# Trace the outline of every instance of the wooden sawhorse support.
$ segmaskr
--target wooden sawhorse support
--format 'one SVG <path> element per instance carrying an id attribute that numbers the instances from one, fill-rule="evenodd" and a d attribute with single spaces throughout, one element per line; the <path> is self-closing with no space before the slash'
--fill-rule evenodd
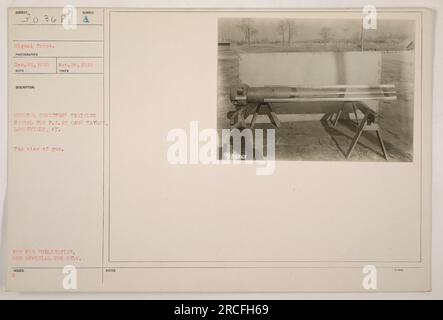
<path id="1" fill-rule="evenodd" d="M 368 107 L 361 107 L 364 116 L 361 122 L 359 122 L 357 112 L 357 107 L 354 101 L 345 101 L 338 111 L 335 113 L 331 113 L 327 119 L 333 127 L 336 127 L 338 121 L 342 116 L 347 103 L 350 103 L 352 106 L 353 112 L 355 116 L 355 123 L 358 127 L 357 131 L 346 154 L 346 159 L 350 159 L 349 158 L 357 143 L 363 131 L 375 131 L 381 148 L 382 149 L 383 157 L 388 161 L 388 156 L 381 134 L 379 126 L 376 122 L 376 113 Z"/>
<path id="2" fill-rule="evenodd" d="M 364 106 L 359 106 L 359 109 L 363 112 L 364 116 L 362 120 L 358 121 L 356 109 L 357 107 L 353 102 L 349 102 L 352 103 L 354 113 L 356 117 L 356 121 L 358 125 L 357 130 L 353 138 L 350 146 L 345 156 L 348 160 L 364 130 L 365 131 L 375 131 L 384 157 L 388 161 L 388 155 L 381 134 L 379 126 L 376 122 L 376 113 L 368 107 Z M 249 115 L 253 114 L 250 128 L 253 129 L 255 125 L 258 114 L 265 108 L 265 113 L 268 117 L 273 125 L 278 128 L 282 124 L 268 102 L 263 102 L 256 105 L 248 106 L 240 109 L 234 112 L 231 117 L 231 124 L 232 128 L 247 128 L 246 119 Z M 342 107 L 337 113 L 332 126 L 335 126 L 343 111 L 345 104 Z M 332 116 L 327 119 L 330 121 Z"/>
<path id="3" fill-rule="evenodd" d="M 259 115 L 260 111 L 264 111 L 270 120 L 273 125 L 278 128 L 282 125 L 276 114 L 272 109 L 269 103 L 262 102 L 256 105 L 253 105 L 241 108 L 233 113 L 230 118 L 231 122 L 231 128 L 247 128 L 246 121 L 249 115 L 253 114 L 252 120 L 250 126 L 251 129 L 253 129 L 255 125 L 258 114 Z"/>
<path id="4" fill-rule="evenodd" d="M 388 160 L 388 156 L 381 134 L 379 126 L 376 122 L 376 113 L 368 107 L 364 107 L 363 114 L 364 112 L 364 116 L 358 127 L 357 131 L 353 138 L 350 146 L 346 154 L 346 159 L 350 159 L 349 158 L 357 143 L 363 131 L 375 131 L 381 148 L 385 159 Z"/>
<path id="5" fill-rule="evenodd" d="M 253 129 L 255 125 L 256 119 L 261 110 L 264 108 L 266 109 L 265 112 L 272 124 L 277 128 L 281 126 L 281 123 L 276 114 L 272 109 L 269 103 L 260 103 L 255 107 L 252 120 L 250 126 L 251 129 Z"/>
<path id="6" fill-rule="evenodd" d="M 334 113 L 331 113 L 327 119 L 331 124 L 333 127 L 337 127 L 336 126 L 343 113 L 347 103 L 350 103 L 352 106 L 353 111 L 355 118 L 355 122 L 358 127 L 359 123 L 357 112 L 357 108 L 354 102 L 352 101 L 345 101 L 338 111 Z M 335 118 L 334 116 L 335 114 Z"/>

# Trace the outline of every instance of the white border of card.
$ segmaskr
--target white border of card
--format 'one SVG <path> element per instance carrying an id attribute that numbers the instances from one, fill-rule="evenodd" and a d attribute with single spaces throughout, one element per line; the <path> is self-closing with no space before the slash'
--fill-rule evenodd
<path id="1" fill-rule="evenodd" d="M 197 120 L 201 128 L 217 128 L 218 22 L 221 18 L 260 19 L 363 19 L 368 12 L 359 9 L 194 9 L 69 8 L 8 8 L 8 180 L 6 212 L 8 216 L 7 289 L 11 291 L 91 292 L 398 292 L 431 290 L 431 124 L 433 12 L 423 8 L 377 8 L 377 19 L 415 20 L 413 104 L 413 159 L 406 162 L 375 161 L 276 161 L 273 176 L 258 176 L 254 165 L 192 163 L 192 141 L 189 151 L 191 163 L 170 165 L 167 161 L 168 129 L 182 128 L 192 136 L 193 121 Z M 391 97 L 387 88 L 377 88 L 377 97 Z M 256 117 L 252 113 L 238 122 Z M 66 19 L 74 11 L 75 20 Z"/>

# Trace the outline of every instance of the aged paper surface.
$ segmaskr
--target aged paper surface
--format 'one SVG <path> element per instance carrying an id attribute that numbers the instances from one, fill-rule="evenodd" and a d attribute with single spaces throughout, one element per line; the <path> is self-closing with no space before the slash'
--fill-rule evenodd
<path id="1" fill-rule="evenodd" d="M 163 10 L 92 8 L 9 8 L 8 185 L 8 289 L 15 291 L 256 291 L 430 291 L 431 173 L 431 82 L 432 12 L 424 9 L 378 9 L 376 29 L 367 28 L 362 10 L 186 10 Z M 249 158 L 248 147 L 224 149 L 231 139 L 223 139 L 222 132 L 238 131 L 246 141 L 251 127 L 254 131 L 253 157 Z M 258 162 L 258 132 L 264 132 L 267 157 Z"/>

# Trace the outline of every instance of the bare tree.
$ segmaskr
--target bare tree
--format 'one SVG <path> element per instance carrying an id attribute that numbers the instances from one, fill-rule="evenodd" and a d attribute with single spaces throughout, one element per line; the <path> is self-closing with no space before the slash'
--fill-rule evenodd
<path id="1" fill-rule="evenodd" d="M 346 26 L 342 28 L 343 36 L 343 38 L 342 36 L 344 42 L 347 42 L 348 39 L 349 27 Z"/>
<path id="2" fill-rule="evenodd" d="M 238 27 L 243 33 L 244 35 L 244 41 L 250 45 L 252 36 L 256 34 L 258 31 L 258 30 L 252 27 L 251 24 L 251 20 L 249 19 L 242 19 Z"/>
<path id="3" fill-rule="evenodd" d="M 287 31 L 288 26 L 286 22 L 286 21 L 283 20 L 279 22 L 277 26 L 277 32 L 281 35 L 282 39 L 282 44 L 286 43 L 285 42 L 285 34 Z"/>
<path id="4" fill-rule="evenodd" d="M 320 35 L 322 39 L 324 42 L 328 42 L 332 37 L 332 33 L 331 28 L 327 27 L 323 27 L 320 31 Z"/>
<path id="5" fill-rule="evenodd" d="M 361 42 L 360 47 L 361 45 L 361 51 L 364 51 L 364 39 L 365 31 L 364 26 L 362 23 L 361 34 Z"/>
<path id="6" fill-rule="evenodd" d="M 253 40 L 255 36 L 258 32 L 258 30 L 257 29 L 250 26 L 249 31 L 249 39 L 248 44 L 252 43 L 251 42 L 251 40 Z"/>
<path id="7" fill-rule="evenodd" d="M 289 45 L 292 43 L 293 39 L 298 33 L 298 29 L 294 21 L 292 20 L 288 20 L 286 21 L 288 34 L 288 39 L 287 41 Z"/>

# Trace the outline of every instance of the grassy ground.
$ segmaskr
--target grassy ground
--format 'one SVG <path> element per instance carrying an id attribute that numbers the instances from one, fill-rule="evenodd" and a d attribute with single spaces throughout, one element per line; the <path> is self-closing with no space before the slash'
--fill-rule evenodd
<path id="1" fill-rule="evenodd" d="M 398 100 L 389 104 L 381 104 L 379 122 L 390 161 L 412 161 L 413 133 L 413 81 L 414 77 L 413 58 L 413 51 L 382 52 L 382 83 L 395 83 L 398 94 Z M 351 120 L 341 120 L 336 128 L 332 128 L 324 121 L 308 121 L 284 122 L 276 132 L 276 160 L 331 160 L 338 161 L 345 160 L 344 155 L 348 148 L 356 128 Z M 284 48 L 257 46 L 233 46 L 220 46 L 218 62 L 218 97 L 217 124 L 219 129 L 229 128 L 227 113 L 235 109 L 229 101 L 229 87 L 239 83 L 238 69 L 239 60 L 237 55 L 241 52 L 263 52 L 288 51 L 288 48 Z M 354 161 L 385 161 L 381 154 L 381 150 L 374 132 L 364 132 L 350 159 Z M 267 124 L 259 124 L 256 128 L 273 128 Z"/>

